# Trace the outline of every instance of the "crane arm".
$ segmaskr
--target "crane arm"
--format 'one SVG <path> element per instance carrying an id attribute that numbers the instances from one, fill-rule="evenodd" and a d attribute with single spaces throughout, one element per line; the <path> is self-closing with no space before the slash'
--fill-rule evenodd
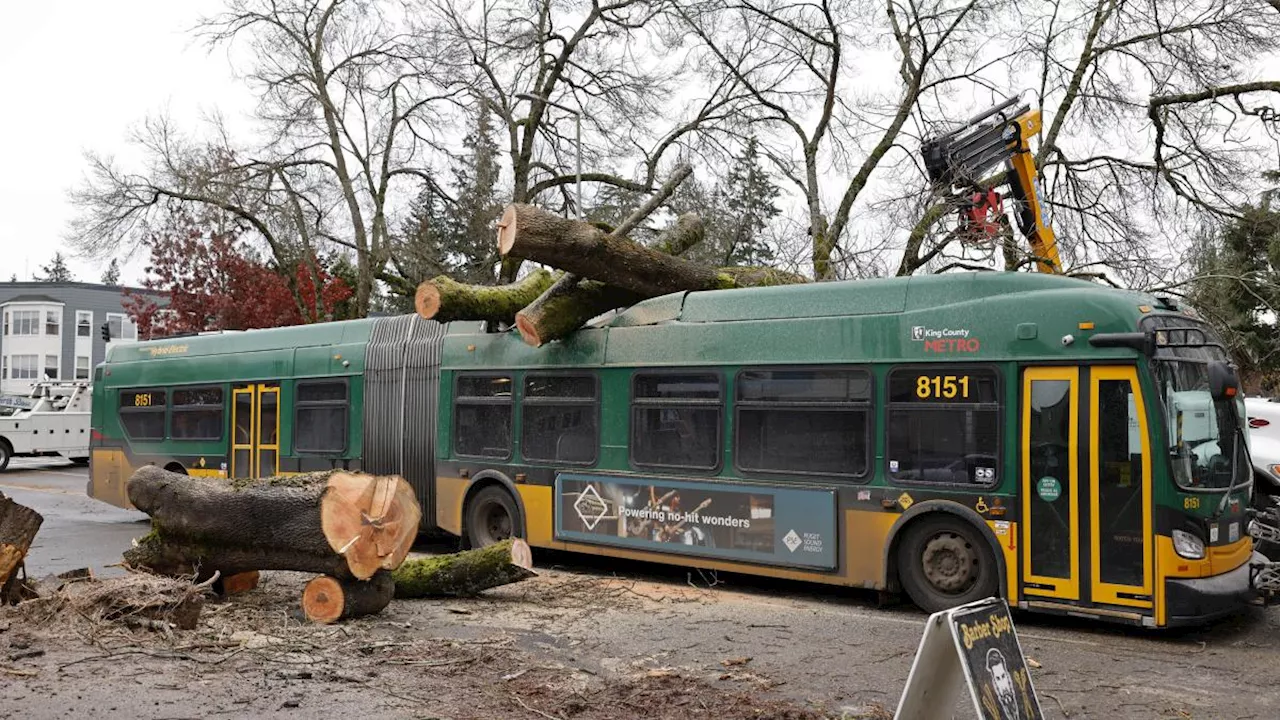
<path id="1" fill-rule="evenodd" d="M 971 118 L 960 128 L 927 140 L 922 145 L 926 171 L 933 184 L 951 191 L 980 188 L 982 179 L 1001 165 L 1005 168 L 1004 183 L 1010 185 L 1010 193 L 1018 202 L 1017 223 L 1035 255 L 1038 271 L 1046 273 L 1061 273 L 1062 269 L 1055 233 L 1044 221 L 1043 210 L 1036 183 L 1037 172 L 1029 141 L 1041 129 L 1041 113 L 1014 96 Z"/>

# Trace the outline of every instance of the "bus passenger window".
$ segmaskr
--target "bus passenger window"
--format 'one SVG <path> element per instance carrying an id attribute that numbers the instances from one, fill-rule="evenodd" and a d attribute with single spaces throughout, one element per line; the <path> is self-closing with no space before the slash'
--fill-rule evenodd
<path id="1" fill-rule="evenodd" d="M 886 451 L 889 475 L 896 480 L 945 484 L 992 486 L 998 484 L 1000 417 L 1000 400 L 998 375 L 992 368 L 943 367 L 899 368 L 890 373 L 888 387 L 888 441 Z"/>
<path id="2" fill-rule="evenodd" d="M 142 391 L 121 391 L 120 396 L 119 419 L 129 438 L 135 440 L 163 440 L 165 436 L 165 415 L 167 396 L 165 390 L 146 390 Z"/>
<path id="3" fill-rule="evenodd" d="M 573 464 L 591 464 L 596 460 L 598 421 L 597 388 L 594 377 L 590 375 L 570 376 L 530 375 L 525 377 L 522 414 L 522 453 L 526 461 Z"/>
<path id="4" fill-rule="evenodd" d="M 454 449 L 459 456 L 505 459 L 511 457 L 513 404 L 512 379 L 509 375 L 459 375 L 457 381 L 454 402 Z"/>
<path id="5" fill-rule="evenodd" d="M 865 476 L 868 466 L 871 387 L 870 374 L 863 370 L 826 369 L 762 369 L 742 371 L 736 382 L 735 461 L 739 468 L 748 471 L 858 477 Z"/>
<path id="6" fill-rule="evenodd" d="M 216 388 L 178 389 L 173 390 L 173 407 L 171 417 L 170 437 L 174 439 L 203 440 L 220 440 L 223 435 L 224 418 L 223 389 Z"/>
<path id="7" fill-rule="evenodd" d="M 709 470 L 719 467 L 722 393 L 719 375 L 710 373 L 637 373 L 633 387 L 631 438 L 631 454 L 634 465 Z"/>
<path id="8" fill-rule="evenodd" d="M 300 453 L 341 453 L 346 450 L 348 415 L 347 383 L 344 379 L 298 382 L 296 386 L 294 407 L 295 417 L 293 429 L 294 437 L 294 451 Z"/>

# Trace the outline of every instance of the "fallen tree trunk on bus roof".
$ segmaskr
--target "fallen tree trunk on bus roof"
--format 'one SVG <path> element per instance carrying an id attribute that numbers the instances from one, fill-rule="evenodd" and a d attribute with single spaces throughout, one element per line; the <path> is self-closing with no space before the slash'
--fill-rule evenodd
<path id="1" fill-rule="evenodd" d="M 126 486 L 131 504 L 152 517 L 152 531 L 124 554 L 127 564 L 166 574 L 198 574 L 204 578 L 219 570 L 224 577 L 259 570 L 291 570 L 317 572 L 340 578 L 369 579 L 379 570 L 397 568 L 407 555 L 419 529 L 421 511 L 412 488 L 403 478 L 336 471 L 252 480 L 193 477 L 148 466 L 137 470 Z"/>
<path id="2" fill-rule="evenodd" d="M 394 580 L 396 598 L 419 598 L 441 596 L 469 597 L 491 588 L 524 580 L 538 575 L 532 568 L 532 556 L 529 546 L 524 540 L 516 538 L 504 540 L 486 547 L 452 554 L 408 560 L 391 573 Z"/>
<path id="3" fill-rule="evenodd" d="M 43 522 L 43 517 L 37 512 L 6 497 L 0 492 L 0 605 L 16 603 L 18 599 L 18 575 L 23 566 L 23 562 L 35 536 Z"/>
<path id="4" fill-rule="evenodd" d="M 421 317 L 444 323 L 459 320 L 471 320 L 510 324 L 519 310 L 532 302 L 553 283 L 553 275 L 545 269 L 537 269 L 518 282 L 500 286 L 487 286 L 459 283 L 445 276 L 438 276 L 419 285 L 415 297 L 415 308 Z"/>

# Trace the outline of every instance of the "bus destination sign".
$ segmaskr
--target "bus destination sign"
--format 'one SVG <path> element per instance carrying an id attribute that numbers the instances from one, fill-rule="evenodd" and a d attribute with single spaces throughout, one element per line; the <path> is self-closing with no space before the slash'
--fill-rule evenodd
<path id="1" fill-rule="evenodd" d="M 835 492 L 830 490 L 761 487 L 737 484 L 657 480 L 563 473 L 556 478 L 556 539 L 731 560 L 743 560 L 768 564 L 833 569 L 837 567 Z"/>

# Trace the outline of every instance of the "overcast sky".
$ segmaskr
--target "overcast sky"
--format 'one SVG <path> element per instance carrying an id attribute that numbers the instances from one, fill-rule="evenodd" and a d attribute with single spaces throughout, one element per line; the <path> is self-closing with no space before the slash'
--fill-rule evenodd
<path id="1" fill-rule="evenodd" d="M 0 282 L 15 274 L 27 280 L 60 249 L 70 255 L 62 240 L 73 210 L 65 196 L 84 174 L 83 150 L 91 149 L 129 159 L 126 136 L 148 114 L 166 110 L 185 127 L 196 123 L 202 109 L 219 108 L 230 116 L 242 116 L 249 108 L 246 91 L 236 83 L 223 50 L 210 53 L 188 32 L 201 15 L 221 10 L 221 0 L 10 0 L 0 3 L 0 138 L 4 144 L 0 169 Z M 76 256 L 70 264 L 77 279 L 97 282 L 102 274 L 98 264 Z M 122 281 L 137 283 L 147 258 L 139 255 L 127 263 Z"/>

